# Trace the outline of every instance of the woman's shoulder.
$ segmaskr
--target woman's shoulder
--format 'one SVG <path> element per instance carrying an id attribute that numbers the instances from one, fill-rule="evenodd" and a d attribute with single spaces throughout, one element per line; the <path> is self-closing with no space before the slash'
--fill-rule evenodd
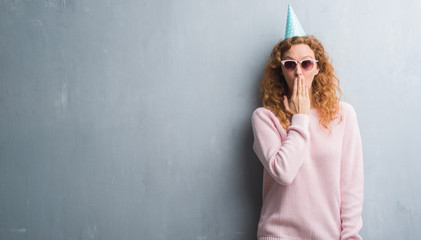
<path id="1" fill-rule="evenodd" d="M 340 112 L 342 112 L 346 114 L 347 113 L 353 112 L 355 113 L 354 107 L 349 103 L 344 101 L 340 101 L 339 104 L 339 108 Z"/>
<path id="2" fill-rule="evenodd" d="M 258 114 L 274 114 L 267 108 L 263 107 L 259 107 L 257 108 L 253 111 L 253 115 Z"/>
<path id="3" fill-rule="evenodd" d="M 269 109 L 264 107 L 260 107 L 256 108 L 253 112 L 252 117 L 265 116 L 275 117 L 274 113 Z"/>
<path id="4" fill-rule="evenodd" d="M 340 101 L 339 104 L 339 111 L 343 118 L 345 119 L 356 118 L 356 112 L 354 108 L 350 103 L 342 101 Z"/>
<path id="5" fill-rule="evenodd" d="M 270 119 L 274 120 L 277 119 L 275 115 L 272 111 L 267 108 L 263 107 L 259 107 L 253 111 L 252 116 L 252 121 L 255 121 L 259 119 Z"/>

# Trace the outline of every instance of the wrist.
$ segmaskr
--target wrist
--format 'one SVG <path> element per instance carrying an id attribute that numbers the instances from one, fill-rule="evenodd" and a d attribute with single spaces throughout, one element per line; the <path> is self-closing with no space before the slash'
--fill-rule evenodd
<path id="1" fill-rule="evenodd" d="M 294 114 L 291 119 L 291 125 L 294 125 L 305 126 L 309 124 L 309 116 L 308 114 L 300 113 L 296 113 L 298 114 Z"/>

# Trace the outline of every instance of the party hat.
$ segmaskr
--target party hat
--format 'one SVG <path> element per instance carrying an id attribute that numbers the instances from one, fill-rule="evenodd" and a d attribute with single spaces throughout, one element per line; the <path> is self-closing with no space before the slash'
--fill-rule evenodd
<path id="1" fill-rule="evenodd" d="M 286 28 L 285 35 L 285 39 L 290 38 L 296 36 L 304 36 L 306 35 L 303 28 L 300 23 L 291 6 L 292 5 L 288 5 L 288 12 Z"/>

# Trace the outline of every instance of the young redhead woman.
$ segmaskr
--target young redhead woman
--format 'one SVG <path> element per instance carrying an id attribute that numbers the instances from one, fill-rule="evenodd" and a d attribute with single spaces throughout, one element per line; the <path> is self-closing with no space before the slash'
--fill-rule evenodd
<path id="1" fill-rule="evenodd" d="M 337 240 L 362 239 L 359 233 L 362 226 L 363 184 L 363 161 L 361 139 L 355 111 L 350 104 L 340 101 L 341 93 L 338 80 L 322 44 L 313 36 L 296 36 L 284 40 L 275 46 L 265 69 L 265 73 L 261 85 L 263 96 L 263 106 L 253 111 L 252 120 L 254 136 L 253 149 L 264 167 L 263 192 L 263 204 L 258 229 L 258 240 L 292 239 L 297 240 Z"/>

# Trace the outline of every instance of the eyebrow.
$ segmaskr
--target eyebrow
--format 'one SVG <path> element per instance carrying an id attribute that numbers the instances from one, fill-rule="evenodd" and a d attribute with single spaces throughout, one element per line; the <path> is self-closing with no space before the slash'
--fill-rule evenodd
<path id="1" fill-rule="evenodd" d="M 309 59 L 307 58 L 313 59 L 313 57 L 309 55 L 305 56 L 301 59 Z M 295 59 L 289 56 L 285 56 L 285 59 L 288 59 L 295 60 Z"/>

